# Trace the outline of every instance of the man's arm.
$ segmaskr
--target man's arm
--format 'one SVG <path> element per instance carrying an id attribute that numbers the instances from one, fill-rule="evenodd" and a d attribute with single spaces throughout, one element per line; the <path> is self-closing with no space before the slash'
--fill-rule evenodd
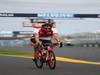
<path id="1" fill-rule="evenodd" d="M 39 43 L 40 42 L 39 38 L 39 34 L 34 34 L 36 42 L 37 43 Z"/>
<path id="2" fill-rule="evenodd" d="M 34 36 L 36 43 L 37 44 L 41 44 L 39 34 L 39 30 L 41 29 L 34 29 Z"/>
<path id="3" fill-rule="evenodd" d="M 56 42 L 60 42 L 60 40 L 61 40 L 57 30 L 56 28 L 52 28 L 53 32 L 53 37 L 55 41 Z"/>
<path id="4" fill-rule="evenodd" d="M 54 39 L 58 42 L 60 42 L 61 38 L 60 40 L 60 37 L 58 33 L 54 33 L 53 35 Z"/>

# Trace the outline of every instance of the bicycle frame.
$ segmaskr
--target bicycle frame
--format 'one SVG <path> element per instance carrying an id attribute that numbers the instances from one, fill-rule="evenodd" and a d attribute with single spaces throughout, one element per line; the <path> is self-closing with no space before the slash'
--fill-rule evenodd
<path id="1" fill-rule="evenodd" d="M 45 46 L 47 45 L 43 46 L 43 44 L 39 50 L 40 51 L 42 55 L 42 59 L 45 61 L 48 60 L 49 56 L 49 52 L 53 50 L 54 49 L 49 46 L 50 45 Z M 45 55 L 42 54 L 45 53 Z M 45 59 L 44 60 L 44 58 L 45 58 Z"/>
<path id="2" fill-rule="evenodd" d="M 37 67 L 38 68 L 42 68 L 44 62 L 45 64 L 46 62 L 46 66 L 47 64 L 50 68 L 51 69 L 55 69 L 56 65 L 56 59 L 55 55 L 53 51 L 53 47 L 49 44 L 45 45 L 42 45 L 38 46 L 38 55 L 37 53 L 38 57 L 37 55 L 35 59 L 35 63 Z"/>

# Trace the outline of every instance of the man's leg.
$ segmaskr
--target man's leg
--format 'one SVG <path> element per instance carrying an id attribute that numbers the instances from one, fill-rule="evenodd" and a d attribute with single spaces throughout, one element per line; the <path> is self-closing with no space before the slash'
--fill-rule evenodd
<path id="1" fill-rule="evenodd" d="M 43 44 L 47 43 L 51 44 L 49 46 L 50 48 L 48 49 L 52 48 L 51 43 L 52 43 L 51 40 L 43 40 L 43 42 L 42 40 Z M 49 52 L 47 52 L 46 61 L 50 60 L 49 59 Z"/>
<path id="2" fill-rule="evenodd" d="M 38 47 L 36 46 L 34 46 L 34 54 L 33 55 L 34 59 L 32 59 L 34 62 L 35 60 L 38 55 Z"/>
<path id="3" fill-rule="evenodd" d="M 33 46 L 34 54 L 33 55 L 34 59 L 31 60 L 35 61 L 36 56 L 38 56 L 38 45 L 37 47 L 36 42 L 34 38 L 32 38 L 31 41 Z"/>

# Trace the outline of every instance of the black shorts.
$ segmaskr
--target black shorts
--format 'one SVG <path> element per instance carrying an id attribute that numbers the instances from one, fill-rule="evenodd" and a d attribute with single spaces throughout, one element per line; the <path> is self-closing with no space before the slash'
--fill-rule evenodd
<path id="1" fill-rule="evenodd" d="M 51 40 L 47 40 L 41 39 L 39 40 L 42 41 L 43 44 L 48 43 L 52 43 Z M 31 38 L 30 41 L 34 43 L 36 43 L 36 42 L 35 38 Z"/>

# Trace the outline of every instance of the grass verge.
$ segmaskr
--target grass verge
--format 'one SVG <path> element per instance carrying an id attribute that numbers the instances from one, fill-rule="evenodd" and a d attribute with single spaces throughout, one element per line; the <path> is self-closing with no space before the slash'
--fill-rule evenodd
<path id="1" fill-rule="evenodd" d="M 21 55 L 28 56 L 32 56 L 32 53 L 30 52 L 26 52 L 13 50 L 0 50 L 0 54 L 4 54 L 13 55 Z"/>

